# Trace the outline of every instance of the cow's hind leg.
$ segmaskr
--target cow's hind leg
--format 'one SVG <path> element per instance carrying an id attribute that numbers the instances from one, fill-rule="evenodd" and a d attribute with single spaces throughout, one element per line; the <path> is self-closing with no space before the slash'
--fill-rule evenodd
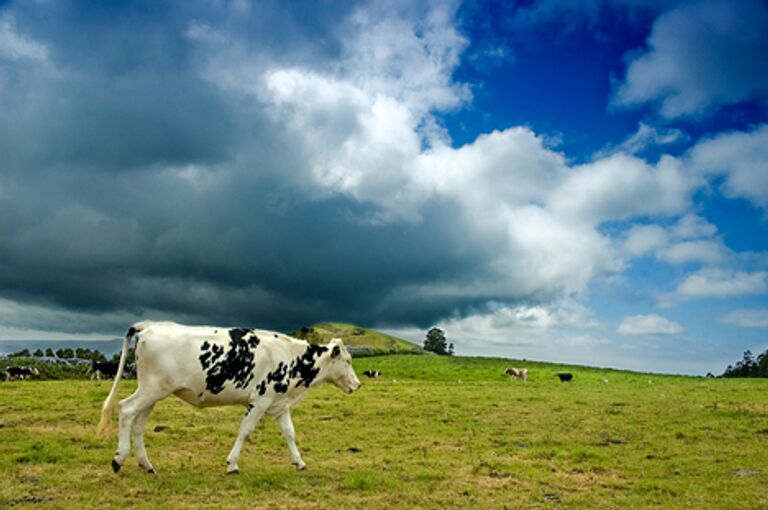
<path id="1" fill-rule="evenodd" d="M 258 402 L 249 404 L 245 416 L 242 420 L 237 438 L 234 445 L 227 458 L 227 473 L 233 474 L 239 472 L 239 468 L 237 464 L 241 453 L 242 447 L 247 437 L 253 430 L 258 423 L 265 411 L 267 406 Z"/>
<path id="2" fill-rule="evenodd" d="M 276 417 L 276 421 L 287 444 L 292 458 L 292 462 L 299 470 L 303 470 L 307 466 L 302 459 L 295 442 L 295 432 L 291 417 L 290 411 L 287 408 L 286 411 Z"/>
<path id="3" fill-rule="evenodd" d="M 144 433 L 147 421 L 153 409 L 154 403 L 138 413 L 134 421 L 132 429 L 135 453 L 138 465 L 144 469 L 149 473 L 154 474 L 155 470 L 148 458 L 144 442 Z"/>
<path id="4" fill-rule="evenodd" d="M 119 403 L 119 434 L 118 449 L 112 461 L 112 467 L 115 472 L 118 472 L 130 452 L 130 437 L 134 422 L 141 412 L 151 407 L 158 401 L 167 396 L 167 393 L 152 393 L 144 391 L 139 387 L 136 392 Z"/>

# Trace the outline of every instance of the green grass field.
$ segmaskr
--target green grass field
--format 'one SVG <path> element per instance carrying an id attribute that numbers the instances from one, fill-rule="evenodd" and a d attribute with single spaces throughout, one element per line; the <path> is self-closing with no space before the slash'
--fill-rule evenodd
<path id="1" fill-rule="evenodd" d="M 136 467 L 132 455 L 118 476 L 109 467 L 116 445 L 116 433 L 102 440 L 93 436 L 100 408 L 111 383 L 91 381 L 20 381 L 0 384 L 0 508 L 283 508 L 287 509 L 386 508 L 442 509 L 447 508 L 561 508 L 768 509 L 768 380 L 714 379 L 664 376 L 493 359 L 402 355 L 355 359 L 357 373 L 369 368 L 383 371 L 382 379 L 368 381 L 352 396 L 329 386 L 314 388 L 292 412 L 307 471 L 295 471 L 277 426 L 269 419 L 253 433 L 240 461 L 241 475 L 225 475 L 225 461 L 244 409 L 236 407 L 199 410 L 172 398 L 159 403 L 149 421 L 147 439 L 148 453 L 159 473 L 152 477 Z M 527 385 L 500 375 L 507 366 L 526 366 L 531 371 Z M 573 383 L 560 384 L 554 374 L 563 368 L 576 374 Z M 128 396 L 136 381 L 122 381 L 121 395 Z"/>

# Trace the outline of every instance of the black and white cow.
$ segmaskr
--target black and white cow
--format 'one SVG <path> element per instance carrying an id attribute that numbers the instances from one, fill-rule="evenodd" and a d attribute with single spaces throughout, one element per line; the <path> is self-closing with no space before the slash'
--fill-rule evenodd
<path id="1" fill-rule="evenodd" d="M 100 380 L 102 376 L 113 378 L 115 377 L 118 371 L 119 366 L 119 362 L 109 362 L 111 361 L 101 362 L 93 359 L 90 370 L 91 376 L 90 375 L 91 380 L 95 379 Z"/>
<path id="2" fill-rule="evenodd" d="M 571 373 L 556 373 L 559 378 L 560 382 L 569 382 L 573 380 L 573 374 Z"/>
<path id="3" fill-rule="evenodd" d="M 362 373 L 369 378 L 379 378 L 381 375 L 381 371 L 367 370 Z"/>
<path id="4" fill-rule="evenodd" d="M 6 377 L 6 382 L 7 382 L 14 378 L 17 378 L 22 380 L 31 378 L 33 376 L 39 376 L 39 371 L 36 367 L 16 366 L 11 366 L 6 368 L 4 372 Z"/>
<path id="5" fill-rule="evenodd" d="M 276 332 L 238 328 L 193 327 L 167 322 L 140 322 L 131 327 L 125 337 L 118 370 L 111 392 L 103 404 L 99 433 L 109 427 L 130 340 L 135 336 L 138 388 L 133 394 L 119 403 L 119 435 L 118 450 L 112 461 L 113 471 L 118 472 L 130 451 L 131 433 L 139 466 L 151 473 L 155 471 L 147 456 L 143 434 L 148 417 L 157 402 L 172 394 L 196 407 L 205 407 L 238 404 L 247 407 L 236 441 L 227 458 L 227 473 L 239 473 L 238 461 L 244 441 L 265 413 L 275 419 L 289 448 L 293 464 L 299 469 L 306 467 L 297 448 L 290 410 L 310 388 L 328 381 L 350 394 L 361 385 L 351 365 L 351 358 L 340 339 L 333 339 L 326 345 L 314 345 Z"/>

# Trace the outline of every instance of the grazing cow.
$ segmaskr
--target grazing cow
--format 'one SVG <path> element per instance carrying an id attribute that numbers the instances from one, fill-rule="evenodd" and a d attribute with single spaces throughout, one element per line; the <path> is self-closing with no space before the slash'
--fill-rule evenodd
<path id="1" fill-rule="evenodd" d="M 6 377 L 6 382 L 7 382 L 14 378 L 17 378 L 22 380 L 31 378 L 33 376 L 39 376 L 39 371 L 36 367 L 16 366 L 11 366 L 6 368 L 4 372 Z"/>
<path id="2" fill-rule="evenodd" d="M 234 445 L 227 458 L 227 473 L 239 473 L 238 461 L 244 442 L 264 414 L 274 417 L 288 446 L 293 463 L 299 469 L 306 467 L 296 446 L 290 408 L 298 402 L 311 387 L 324 382 L 331 383 L 350 394 L 361 385 L 351 365 L 351 358 L 340 339 L 333 339 L 326 345 L 315 345 L 281 334 L 268 331 L 239 328 L 191 327 L 168 322 L 141 322 L 130 327 L 124 340 L 118 371 L 110 393 L 103 405 L 98 431 L 102 432 L 109 426 L 130 340 L 135 336 L 138 386 L 133 394 L 119 403 L 119 435 L 118 450 L 112 461 L 113 471 L 118 472 L 129 453 L 132 433 L 138 465 L 151 474 L 155 471 L 147 456 L 143 435 L 148 417 L 156 403 L 172 394 L 196 407 L 206 407 L 239 404 L 247 408 Z"/>
<path id="3" fill-rule="evenodd" d="M 364 375 L 370 378 L 376 378 L 380 377 L 381 373 L 380 371 L 367 370 L 363 372 Z"/>
<path id="4" fill-rule="evenodd" d="M 505 374 L 515 379 L 521 379 L 525 382 L 527 382 L 527 373 L 528 373 L 527 369 L 509 368 L 505 370 Z"/>
<path id="5" fill-rule="evenodd" d="M 556 373 L 559 378 L 561 382 L 567 382 L 572 381 L 573 377 L 573 373 Z"/>
<path id="6" fill-rule="evenodd" d="M 113 378 L 115 377 L 118 371 L 119 363 L 117 362 L 109 362 L 111 361 L 102 362 L 95 360 L 92 361 L 90 372 L 91 374 L 91 380 L 95 379 L 100 380 L 102 376 Z"/>

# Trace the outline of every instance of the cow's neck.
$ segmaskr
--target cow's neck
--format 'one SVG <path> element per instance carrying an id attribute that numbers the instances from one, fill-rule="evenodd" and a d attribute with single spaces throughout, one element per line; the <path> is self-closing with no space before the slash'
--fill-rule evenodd
<path id="1" fill-rule="evenodd" d="M 282 346 L 282 353 L 281 358 L 261 382 L 256 384 L 255 390 L 260 395 L 264 395 L 270 387 L 279 396 L 287 397 L 302 394 L 310 387 L 319 382 L 322 363 L 324 363 L 323 354 L 328 351 L 328 347 L 324 346 L 312 345 L 302 341 L 290 340 Z"/>
<path id="2" fill-rule="evenodd" d="M 321 366 L 320 359 L 324 353 L 328 350 L 328 347 L 322 345 L 304 344 L 294 352 L 293 359 L 289 368 L 290 385 L 292 389 L 301 390 L 305 390 L 321 381 L 320 376 Z"/>

